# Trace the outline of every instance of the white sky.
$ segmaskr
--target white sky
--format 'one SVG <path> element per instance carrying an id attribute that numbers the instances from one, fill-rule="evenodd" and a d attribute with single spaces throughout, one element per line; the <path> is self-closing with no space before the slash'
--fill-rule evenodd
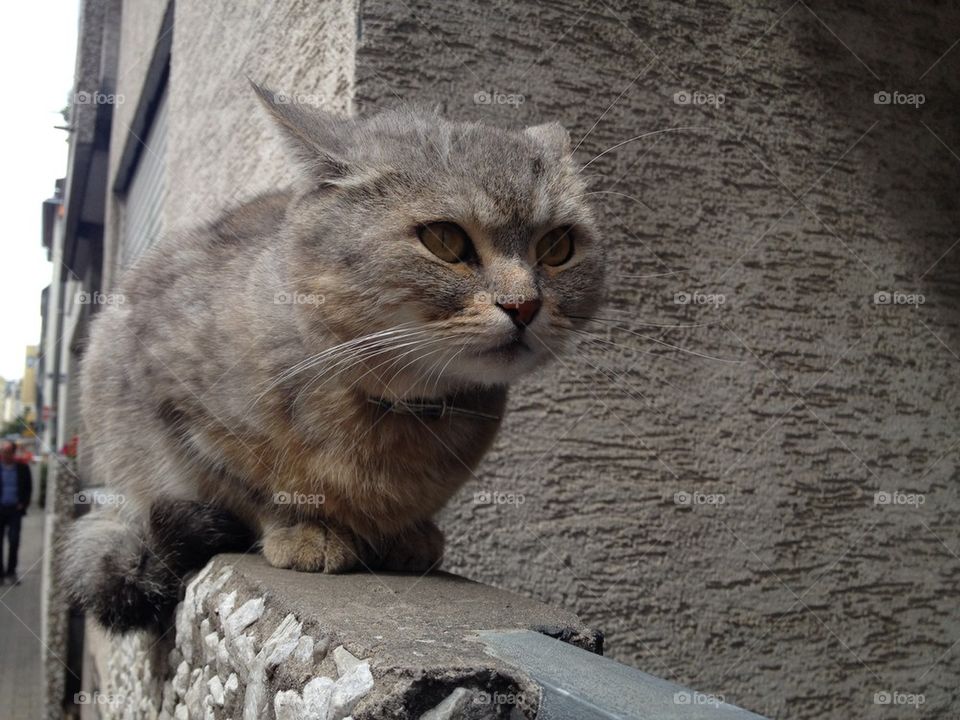
<path id="1" fill-rule="evenodd" d="M 8 0 L 0 4 L 0 64 L 7 78 L 0 96 L 0 205 L 3 209 L 3 236 L 0 242 L 0 313 L 3 317 L 0 332 L 0 376 L 10 380 L 23 375 L 25 345 L 40 343 L 40 292 L 50 282 L 51 269 L 41 244 L 41 202 L 53 195 L 55 179 L 65 174 L 67 154 L 66 133 L 52 126 L 65 124 L 58 112 L 66 105 L 73 82 L 77 28 L 78 0 L 30 0 L 12 3 Z"/>

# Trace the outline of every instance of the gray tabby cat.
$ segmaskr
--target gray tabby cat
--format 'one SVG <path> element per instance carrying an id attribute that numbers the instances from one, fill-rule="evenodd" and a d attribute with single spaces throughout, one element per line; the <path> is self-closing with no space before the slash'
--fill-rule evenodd
<path id="1" fill-rule="evenodd" d="M 497 433 L 510 383 L 560 353 L 576 327 L 596 309 L 603 285 L 603 249 L 571 153 L 568 133 L 555 123 L 515 132 L 406 111 L 390 111 L 365 119 L 340 119 L 300 105 L 276 102 L 271 92 L 255 87 L 302 166 L 303 185 L 295 190 L 264 195 L 201 228 L 161 240 L 123 279 L 124 303 L 108 307 L 95 321 L 82 377 L 84 417 L 97 480 L 122 493 L 127 501 L 118 512 L 97 511 L 75 523 L 63 563 L 74 599 L 114 631 L 166 623 L 185 574 L 221 551 L 246 551 L 259 542 L 267 562 L 279 567 L 333 573 L 365 568 L 425 572 L 440 563 L 444 540 L 431 518 L 468 478 Z"/>

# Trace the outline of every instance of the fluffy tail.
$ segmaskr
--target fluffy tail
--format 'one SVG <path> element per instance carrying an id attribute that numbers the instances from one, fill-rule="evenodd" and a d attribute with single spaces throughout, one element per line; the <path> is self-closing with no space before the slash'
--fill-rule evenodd
<path id="1" fill-rule="evenodd" d="M 255 542 L 253 534 L 234 516 L 216 505 L 178 500 L 154 502 L 148 517 L 137 526 L 131 526 L 115 514 L 103 511 L 94 512 L 78 520 L 71 529 L 63 554 L 62 578 L 74 603 L 93 615 L 108 630 L 121 633 L 137 629 L 158 629 L 168 625 L 179 598 L 181 585 L 186 574 L 203 566 L 210 558 L 219 553 L 248 551 Z"/>

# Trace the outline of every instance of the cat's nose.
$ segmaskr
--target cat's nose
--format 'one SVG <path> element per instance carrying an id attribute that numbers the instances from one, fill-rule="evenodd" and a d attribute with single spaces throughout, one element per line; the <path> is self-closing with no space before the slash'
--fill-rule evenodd
<path id="1" fill-rule="evenodd" d="M 514 302 L 496 303 L 511 319 L 516 326 L 522 329 L 531 323 L 539 311 L 542 304 L 539 299 L 533 299 L 520 302 Z"/>

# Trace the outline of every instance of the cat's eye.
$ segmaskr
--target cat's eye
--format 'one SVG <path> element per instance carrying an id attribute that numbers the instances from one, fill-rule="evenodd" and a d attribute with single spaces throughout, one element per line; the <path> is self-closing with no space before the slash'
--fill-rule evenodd
<path id="1" fill-rule="evenodd" d="M 536 254 L 538 262 L 550 266 L 559 266 L 569 261 L 574 253 L 574 245 L 573 228 L 565 226 L 553 229 L 541 237 L 536 246 Z"/>
<path id="2" fill-rule="evenodd" d="M 470 239 L 465 230 L 454 223 L 448 222 L 436 222 L 421 226 L 418 230 L 418 237 L 426 248 L 440 259 L 450 263 L 458 263 L 467 259 L 473 254 L 473 249 Z"/>

